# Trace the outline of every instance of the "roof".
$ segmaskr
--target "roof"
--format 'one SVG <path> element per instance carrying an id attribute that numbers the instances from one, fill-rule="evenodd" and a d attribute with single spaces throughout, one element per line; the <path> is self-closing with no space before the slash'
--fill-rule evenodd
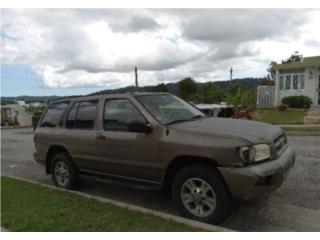
<path id="1" fill-rule="evenodd" d="M 105 96 L 119 98 L 123 97 L 124 98 L 130 96 L 138 96 L 153 95 L 166 94 L 170 94 L 166 92 L 128 92 L 126 93 L 119 93 L 105 94 L 101 94 L 85 96 L 66 97 L 57 99 L 50 101 L 51 104 L 56 103 L 69 101 L 78 100 L 91 100 L 96 99 L 102 96 Z"/>
<path id="2" fill-rule="evenodd" d="M 272 69 L 275 70 L 287 70 L 300 68 L 315 67 L 320 67 L 320 56 L 314 56 L 310 57 L 304 57 L 302 61 L 302 62 L 295 63 L 291 63 L 277 64 L 276 63 L 272 65 Z"/>
<path id="3" fill-rule="evenodd" d="M 152 95 L 167 94 L 171 94 L 167 92 L 134 92 L 132 93 L 128 93 L 135 96 Z"/>

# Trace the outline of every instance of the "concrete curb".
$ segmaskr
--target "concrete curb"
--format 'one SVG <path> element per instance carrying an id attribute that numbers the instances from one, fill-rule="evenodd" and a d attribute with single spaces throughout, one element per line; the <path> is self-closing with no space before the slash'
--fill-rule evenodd
<path id="1" fill-rule="evenodd" d="M 1 130 L 10 129 L 21 129 L 28 128 L 32 128 L 32 126 L 1 126 L 0 128 Z"/>
<path id="2" fill-rule="evenodd" d="M 65 189 L 58 188 L 54 186 L 37 182 L 32 180 L 22 178 L 8 175 L 5 176 L 15 179 L 20 180 L 31 183 L 48 188 L 60 191 L 72 193 L 81 196 L 91 199 L 94 199 L 101 202 L 107 203 L 130 210 L 141 212 L 145 214 L 149 214 L 169 220 L 188 225 L 196 228 L 200 228 L 206 231 L 221 232 L 234 232 L 234 230 L 226 228 L 197 221 L 177 216 L 170 214 L 157 211 L 130 204 L 118 201 L 105 198 L 99 197 L 84 193 Z"/>

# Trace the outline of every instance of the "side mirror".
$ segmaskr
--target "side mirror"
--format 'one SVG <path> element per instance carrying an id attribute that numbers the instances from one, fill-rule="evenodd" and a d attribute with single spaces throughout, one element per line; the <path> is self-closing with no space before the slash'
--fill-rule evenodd
<path id="1" fill-rule="evenodd" d="M 128 129 L 130 132 L 134 132 L 141 133 L 149 134 L 153 132 L 153 129 L 151 125 L 149 124 L 137 121 L 131 121 L 133 122 L 129 123 Z"/>

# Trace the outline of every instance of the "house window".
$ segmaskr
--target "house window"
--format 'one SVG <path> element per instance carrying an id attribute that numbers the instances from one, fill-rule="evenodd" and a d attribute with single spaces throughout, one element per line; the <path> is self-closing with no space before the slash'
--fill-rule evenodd
<path id="1" fill-rule="evenodd" d="M 299 75 L 295 75 L 297 74 L 293 75 L 293 84 L 292 88 L 294 89 L 298 89 Z"/>
<path id="2" fill-rule="evenodd" d="M 283 90 L 284 88 L 284 76 L 282 75 L 280 75 L 280 90 Z"/>
<path id="3" fill-rule="evenodd" d="M 285 88 L 286 90 L 290 90 L 291 88 L 291 75 L 286 75 L 285 82 Z"/>
<path id="4" fill-rule="evenodd" d="M 299 69 L 285 70 L 280 70 L 279 85 L 279 89 L 282 90 L 289 90 L 294 89 L 292 90 L 304 89 L 305 85 L 305 69 L 301 69 L 303 68 Z"/>
<path id="5" fill-rule="evenodd" d="M 300 89 L 304 89 L 305 81 L 305 79 L 304 74 L 301 74 L 300 77 Z"/>

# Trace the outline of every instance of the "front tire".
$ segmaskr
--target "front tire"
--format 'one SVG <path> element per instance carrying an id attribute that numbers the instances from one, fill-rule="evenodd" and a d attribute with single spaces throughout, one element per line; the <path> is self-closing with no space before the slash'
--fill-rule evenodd
<path id="1" fill-rule="evenodd" d="M 80 180 L 78 176 L 77 168 L 75 167 L 68 154 L 64 152 L 62 152 L 53 156 L 52 161 L 51 168 L 52 178 L 55 185 L 62 188 L 69 189 L 77 189 L 80 185 Z"/>
<path id="2" fill-rule="evenodd" d="M 173 182 L 172 193 L 172 197 L 175 204 L 180 213 L 184 216 L 195 220 L 217 224 L 225 220 L 229 214 L 230 210 L 231 200 L 227 189 L 217 169 L 213 167 L 205 165 L 193 164 L 181 169 L 176 176 Z"/>

